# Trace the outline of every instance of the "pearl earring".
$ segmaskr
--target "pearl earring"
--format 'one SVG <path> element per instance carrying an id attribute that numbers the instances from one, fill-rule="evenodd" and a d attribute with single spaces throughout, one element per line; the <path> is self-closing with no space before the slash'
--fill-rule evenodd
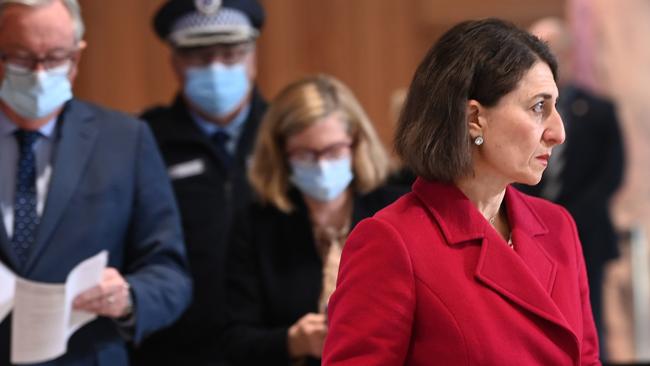
<path id="1" fill-rule="evenodd" d="M 479 135 L 480 136 L 478 136 L 474 139 L 474 143 L 477 147 L 478 146 L 482 145 L 484 141 L 483 137 Z"/>

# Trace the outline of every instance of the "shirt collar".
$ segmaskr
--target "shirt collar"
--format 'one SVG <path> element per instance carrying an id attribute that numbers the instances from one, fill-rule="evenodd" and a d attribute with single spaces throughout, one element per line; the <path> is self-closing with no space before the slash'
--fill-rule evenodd
<path id="1" fill-rule="evenodd" d="M 7 115 L 0 109 L 0 136 L 12 135 L 19 127 L 11 121 Z M 50 138 L 53 136 L 54 132 L 57 122 L 57 115 L 48 121 L 45 125 L 41 126 L 38 130 L 43 137 Z"/>
<path id="2" fill-rule="evenodd" d="M 190 112 L 193 119 L 202 132 L 209 136 L 211 136 L 217 132 L 222 131 L 228 134 L 232 138 L 236 139 L 240 134 L 247 117 L 252 106 L 248 102 L 230 123 L 225 126 L 219 126 L 203 118 L 196 113 Z"/>

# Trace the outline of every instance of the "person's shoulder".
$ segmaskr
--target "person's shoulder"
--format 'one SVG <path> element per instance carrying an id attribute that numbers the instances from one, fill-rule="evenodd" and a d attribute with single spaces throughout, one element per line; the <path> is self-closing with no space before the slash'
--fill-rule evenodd
<path id="1" fill-rule="evenodd" d="M 287 214 L 283 212 L 276 207 L 272 204 L 267 202 L 263 202 L 256 199 L 249 203 L 247 207 L 247 215 L 252 218 L 258 219 L 259 218 L 268 218 L 278 216 L 286 216 Z"/>
<path id="2" fill-rule="evenodd" d="M 257 113 L 264 114 L 268 107 L 268 103 L 257 87 L 258 86 L 255 86 L 252 93 L 251 104 L 251 106 L 253 113 Z"/>
<path id="3" fill-rule="evenodd" d="M 185 104 L 180 97 L 176 97 L 174 101 L 166 105 L 159 104 L 145 109 L 139 116 L 151 129 L 154 135 L 159 142 L 169 139 L 174 139 L 179 135 L 180 131 L 184 131 L 190 124 L 191 118 L 188 110 Z"/>
<path id="4" fill-rule="evenodd" d="M 399 194 L 392 199 L 392 201 L 387 203 L 374 214 L 373 218 L 399 226 L 404 222 L 416 222 L 415 218 L 421 216 L 425 208 L 420 199 L 411 191 L 405 193 L 404 188 L 398 188 L 396 191 L 394 187 L 390 187 L 392 194 Z"/>
<path id="5" fill-rule="evenodd" d="M 73 99 L 64 112 L 64 118 L 66 118 L 65 114 L 69 113 L 72 118 L 89 119 L 98 122 L 94 125 L 105 132 L 112 131 L 118 133 L 134 132 L 141 128 L 142 121 L 136 117 L 125 112 L 110 108 L 90 102 Z"/>
<path id="6" fill-rule="evenodd" d="M 70 113 L 81 114 L 81 113 L 88 114 L 88 113 L 98 118 L 107 118 L 126 121 L 132 122 L 137 121 L 136 117 L 125 112 L 114 109 L 87 101 L 76 99 L 72 99 L 70 106 Z"/>
<path id="7" fill-rule="evenodd" d="M 589 108 L 595 116 L 601 115 L 605 112 L 613 112 L 616 108 L 615 103 L 610 99 L 603 95 L 600 95 L 578 86 L 572 86 L 574 93 L 573 100 L 577 100 L 581 99 L 587 102 Z"/>
<path id="8" fill-rule="evenodd" d="M 291 215 L 282 211 L 272 204 L 267 202 L 263 202 L 258 199 L 254 199 L 241 209 L 236 216 L 238 221 L 242 222 L 246 222 L 250 224 L 257 225 L 265 223 L 272 223 L 287 217 Z"/>
<path id="9" fill-rule="evenodd" d="M 245 130 L 255 132 L 263 121 L 268 108 L 268 104 L 257 88 L 256 86 L 253 90 L 252 97 L 250 103 L 250 111 L 247 118 Z"/>
<path id="10" fill-rule="evenodd" d="M 150 107 L 146 109 L 140 114 L 140 118 L 144 120 L 149 123 L 158 123 L 163 122 L 168 119 L 172 111 L 171 106 L 167 105 L 156 105 Z"/>
<path id="11" fill-rule="evenodd" d="M 399 185 L 385 184 L 365 194 L 359 196 L 359 199 L 363 202 L 372 206 L 376 206 L 380 209 L 392 203 L 400 197 L 405 194 L 409 191 L 408 187 Z"/>
<path id="12" fill-rule="evenodd" d="M 189 118 L 189 113 L 181 102 L 177 100 L 177 101 L 169 105 L 157 105 L 150 107 L 140 114 L 139 118 L 146 122 L 152 129 L 156 135 L 165 135 L 169 134 L 174 135 L 174 131 L 178 126 L 180 121 L 182 126 L 184 124 L 185 120 Z"/>

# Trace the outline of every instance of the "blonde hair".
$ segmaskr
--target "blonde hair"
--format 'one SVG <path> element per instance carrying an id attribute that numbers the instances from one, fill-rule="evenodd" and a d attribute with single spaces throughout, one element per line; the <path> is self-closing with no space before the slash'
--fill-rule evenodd
<path id="1" fill-rule="evenodd" d="M 350 90 L 342 83 L 331 76 L 323 75 L 316 75 L 304 78 L 289 85 L 279 93 L 273 101 L 263 120 L 259 131 L 248 174 L 250 182 L 262 202 L 271 204 L 284 212 L 291 212 L 293 207 L 288 196 L 290 188 L 289 176 L 291 172 L 285 149 L 286 142 L 289 137 L 306 129 L 333 113 L 339 113 L 346 125 L 348 133 L 353 140 L 352 151 L 352 167 L 354 175 L 353 187 L 357 192 L 366 193 L 376 188 L 384 182 L 390 170 L 389 158 L 368 117 Z"/>

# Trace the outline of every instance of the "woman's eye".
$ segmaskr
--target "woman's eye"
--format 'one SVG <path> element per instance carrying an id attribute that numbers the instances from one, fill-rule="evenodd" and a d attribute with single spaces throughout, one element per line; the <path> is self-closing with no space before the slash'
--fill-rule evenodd
<path id="1" fill-rule="evenodd" d="M 533 111 L 537 113 L 542 113 L 544 109 L 544 101 L 540 101 L 535 104 L 534 105 L 532 108 Z"/>

